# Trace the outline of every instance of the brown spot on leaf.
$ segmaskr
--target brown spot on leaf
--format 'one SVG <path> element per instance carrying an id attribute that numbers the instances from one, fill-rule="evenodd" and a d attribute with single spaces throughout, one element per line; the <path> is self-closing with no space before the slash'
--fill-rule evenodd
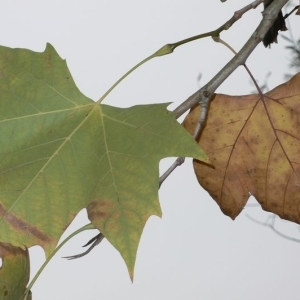
<path id="1" fill-rule="evenodd" d="M 87 210 L 90 218 L 94 219 L 107 218 L 108 218 L 111 213 L 110 211 L 111 209 L 111 203 L 107 201 L 103 200 L 104 201 L 99 201 L 95 200 L 97 201 L 93 201 L 87 206 Z"/>
<path id="2" fill-rule="evenodd" d="M 8 211 L 4 208 L 2 204 L 0 204 L 0 217 L 1 217 L 15 230 L 20 232 L 29 233 L 35 237 L 39 240 L 45 242 L 50 242 L 50 238 L 36 227 L 37 226 L 33 226 L 29 223 L 19 217 L 16 216 L 12 213 Z"/>

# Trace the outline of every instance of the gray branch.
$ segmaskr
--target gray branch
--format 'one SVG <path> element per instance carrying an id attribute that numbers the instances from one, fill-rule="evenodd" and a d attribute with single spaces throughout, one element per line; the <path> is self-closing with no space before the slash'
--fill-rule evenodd
<path id="1" fill-rule="evenodd" d="M 220 85 L 236 70 L 239 66 L 244 65 L 247 59 L 253 51 L 262 40 L 268 30 L 272 25 L 282 7 L 289 1 L 287 0 L 276 0 L 264 10 L 262 20 L 249 39 L 242 48 L 221 70 L 204 86 L 176 108 L 174 111 L 178 117 L 197 104 L 206 103 L 208 104 L 212 96 Z"/>

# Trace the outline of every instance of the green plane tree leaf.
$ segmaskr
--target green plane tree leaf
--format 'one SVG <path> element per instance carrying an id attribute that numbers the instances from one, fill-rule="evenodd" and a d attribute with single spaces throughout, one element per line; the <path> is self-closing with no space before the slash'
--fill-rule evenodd
<path id="1" fill-rule="evenodd" d="M 188 133 L 176 121 L 173 114 L 166 109 L 167 104 L 146 105 L 127 108 L 118 108 L 97 103 L 84 96 L 76 86 L 64 60 L 60 58 L 52 46 L 48 44 L 44 52 L 38 53 L 29 50 L 0 47 L 0 233 L 1 241 L 9 242 L 16 246 L 26 246 L 41 245 L 48 255 L 54 250 L 61 235 L 79 211 L 83 208 L 87 208 L 90 220 L 121 253 L 132 277 L 137 248 L 143 228 L 150 215 L 162 215 L 158 199 L 158 164 L 160 159 L 170 156 L 188 156 L 207 161 L 207 157 Z"/>

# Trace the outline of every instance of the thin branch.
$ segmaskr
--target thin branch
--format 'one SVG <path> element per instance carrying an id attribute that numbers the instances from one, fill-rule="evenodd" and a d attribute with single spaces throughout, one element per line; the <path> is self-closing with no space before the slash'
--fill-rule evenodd
<path id="1" fill-rule="evenodd" d="M 269 217 L 270 221 L 271 219 L 271 224 L 267 222 L 263 222 L 259 221 L 247 214 L 246 213 L 246 217 L 255 223 L 256 223 L 262 226 L 270 228 L 272 231 L 281 237 L 288 240 L 295 242 L 300 243 L 300 239 L 297 239 L 284 234 L 279 231 L 275 228 L 275 215 Z"/>
<path id="2" fill-rule="evenodd" d="M 207 108 L 206 103 L 202 103 L 201 105 L 200 103 L 201 109 L 201 114 L 195 130 L 193 136 L 196 141 L 201 132 L 204 127 L 204 125 L 206 121 L 208 110 L 208 106 Z M 159 188 L 161 185 L 176 168 L 182 165 L 185 161 L 185 157 L 178 157 L 174 163 L 167 169 L 167 171 L 162 174 L 159 179 Z"/>
<path id="3" fill-rule="evenodd" d="M 291 14 L 297 10 L 299 10 L 300 6 L 300 5 L 295 6 L 288 14 L 287 12 L 285 16 L 284 14 L 284 19 L 287 19 Z"/>
<path id="4" fill-rule="evenodd" d="M 235 18 L 240 18 L 243 14 L 252 9 L 257 9 L 255 8 L 263 2 L 263 0 L 257 0 L 247 5 L 241 9 L 235 12 L 234 15 L 235 16 L 237 17 Z"/>
<path id="5" fill-rule="evenodd" d="M 239 66 L 244 65 L 247 59 L 257 46 L 262 40 L 266 33 L 272 25 L 282 7 L 289 1 L 287 0 L 278 0 L 271 3 L 264 11 L 262 20 L 258 26 L 249 39 L 242 48 L 216 75 L 204 86 L 185 101 L 177 107 L 174 111 L 176 114 L 177 118 L 195 105 L 201 103 L 210 102 L 211 96 L 216 90 Z"/>
<path id="6" fill-rule="evenodd" d="M 238 20 L 247 12 L 252 9 L 254 9 L 260 4 L 264 1 L 262 0 L 256 0 L 241 9 L 235 12 L 231 18 L 218 28 L 212 31 L 197 35 L 180 41 L 175 43 L 169 44 L 167 45 L 169 49 L 169 51 L 173 52 L 177 47 L 189 42 L 200 39 L 206 37 L 210 37 L 208 36 L 214 37 L 219 36 L 222 31 L 227 30 L 231 27 L 232 27 L 234 23 Z M 161 48 L 165 50 L 165 46 Z"/>
<path id="7" fill-rule="evenodd" d="M 264 95 L 262 91 L 254 77 L 250 70 L 246 64 L 245 62 L 243 65 L 243 66 L 247 72 L 256 88 L 258 92 L 262 99 L 264 96 Z M 225 46 L 236 55 L 237 55 L 237 52 L 227 43 L 218 37 L 217 38 L 213 38 L 215 42 L 218 42 L 224 45 Z"/>
<path id="8" fill-rule="evenodd" d="M 184 163 L 185 159 L 185 157 L 178 157 L 174 163 L 167 169 L 167 171 L 162 174 L 159 179 L 159 188 L 161 185 L 168 177 L 176 168 Z"/>

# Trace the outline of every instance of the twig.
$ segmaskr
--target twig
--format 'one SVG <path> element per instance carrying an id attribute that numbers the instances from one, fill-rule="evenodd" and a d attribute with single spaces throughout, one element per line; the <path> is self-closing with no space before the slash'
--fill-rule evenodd
<path id="1" fill-rule="evenodd" d="M 262 91 L 254 77 L 250 70 L 246 64 L 245 62 L 243 65 L 243 66 L 246 70 L 257 90 L 259 94 L 263 99 L 264 95 Z M 225 46 L 236 55 L 237 55 L 237 52 L 227 43 L 220 38 L 218 36 L 217 38 L 213 37 L 213 40 L 216 42 L 223 44 Z"/>
<path id="2" fill-rule="evenodd" d="M 255 1 L 247 5 L 241 9 L 235 12 L 231 18 L 218 28 L 212 31 L 208 32 L 188 38 L 175 43 L 169 44 L 167 45 L 169 49 L 170 52 L 166 53 L 168 54 L 174 51 L 177 47 L 189 42 L 202 38 L 211 36 L 211 37 L 215 36 L 219 36 L 222 31 L 227 30 L 238 20 L 247 12 L 252 9 L 254 9 L 260 4 L 264 1 L 262 0 L 255 0 Z M 165 46 L 160 49 L 165 49 L 167 47 Z"/>
<path id="3" fill-rule="evenodd" d="M 287 19 L 294 11 L 299 10 L 300 6 L 300 5 L 296 6 L 290 11 L 290 12 L 285 14 L 284 17 L 284 19 Z"/>
<path id="4" fill-rule="evenodd" d="M 252 9 L 257 9 L 255 8 L 263 2 L 263 0 L 257 0 L 247 5 L 241 9 L 235 12 L 234 11 L 234 15 L 236 18 L 240 18 L 243 14 Z"/>
<path id="5" fill-rule="evenodd" d="M 270 220 L 271 218 L 271 224 L 270 224 L 267 222 L 263 222 L 259 221 L 247 214 L 246 213 L 246 217 L 252 221 L 262 226 L 268 227 L 269 228 L 274 232 L 281 237 L 294 242 L 300 243 L 300 240 L 286 235 L 277 230 L 274 225 L 275 225 L 275 215 L 269 217 Z"/>
<path id="6" fill-rule="evenodd" d="M 174 163 L 167 169 L 167 171 L 162 174 L 159 179 L 159 188 L 161 185 L 176 168 L 184 163 L 185 159 L 185 157 L 178 157 Z"/>
<path id="7" fill-rule="evenodd" d="M 201 109 L 201 114 L 195 130 L 193 136 L 196 141 L 201 132 L 203 128 L 207 117 L 208 109 L 206 103 L 202 103 L 201 105 L 200 103 Z M 185 157 L 178 157 L 174 163 L 167 169 L 167 171 L 162 174 L 159 179 L 159 188 L 161 185 L 168 177 L 177 167 L 182 165 L 185 161 Z"/>
<path id="8" fill-rule="evenodd" d="M 201 103 L 209 102 L 210 97 L 216 90 L 231 74 L 234 71 L 241 65 L 245 64 L 246 60 L 261 41 L 271 26 L 273 21 L 276 17 L 281 9 L 289 0 L 279 0 L 277 1 L 273 1 L 264 12 L 262 21 L 260 23 L 249 39 L 242 48 L 217 74 L 204 86 L 185 101 L 177 107 L 174 111 L 176 114 L 177 118 L 195 105 Z"/>

